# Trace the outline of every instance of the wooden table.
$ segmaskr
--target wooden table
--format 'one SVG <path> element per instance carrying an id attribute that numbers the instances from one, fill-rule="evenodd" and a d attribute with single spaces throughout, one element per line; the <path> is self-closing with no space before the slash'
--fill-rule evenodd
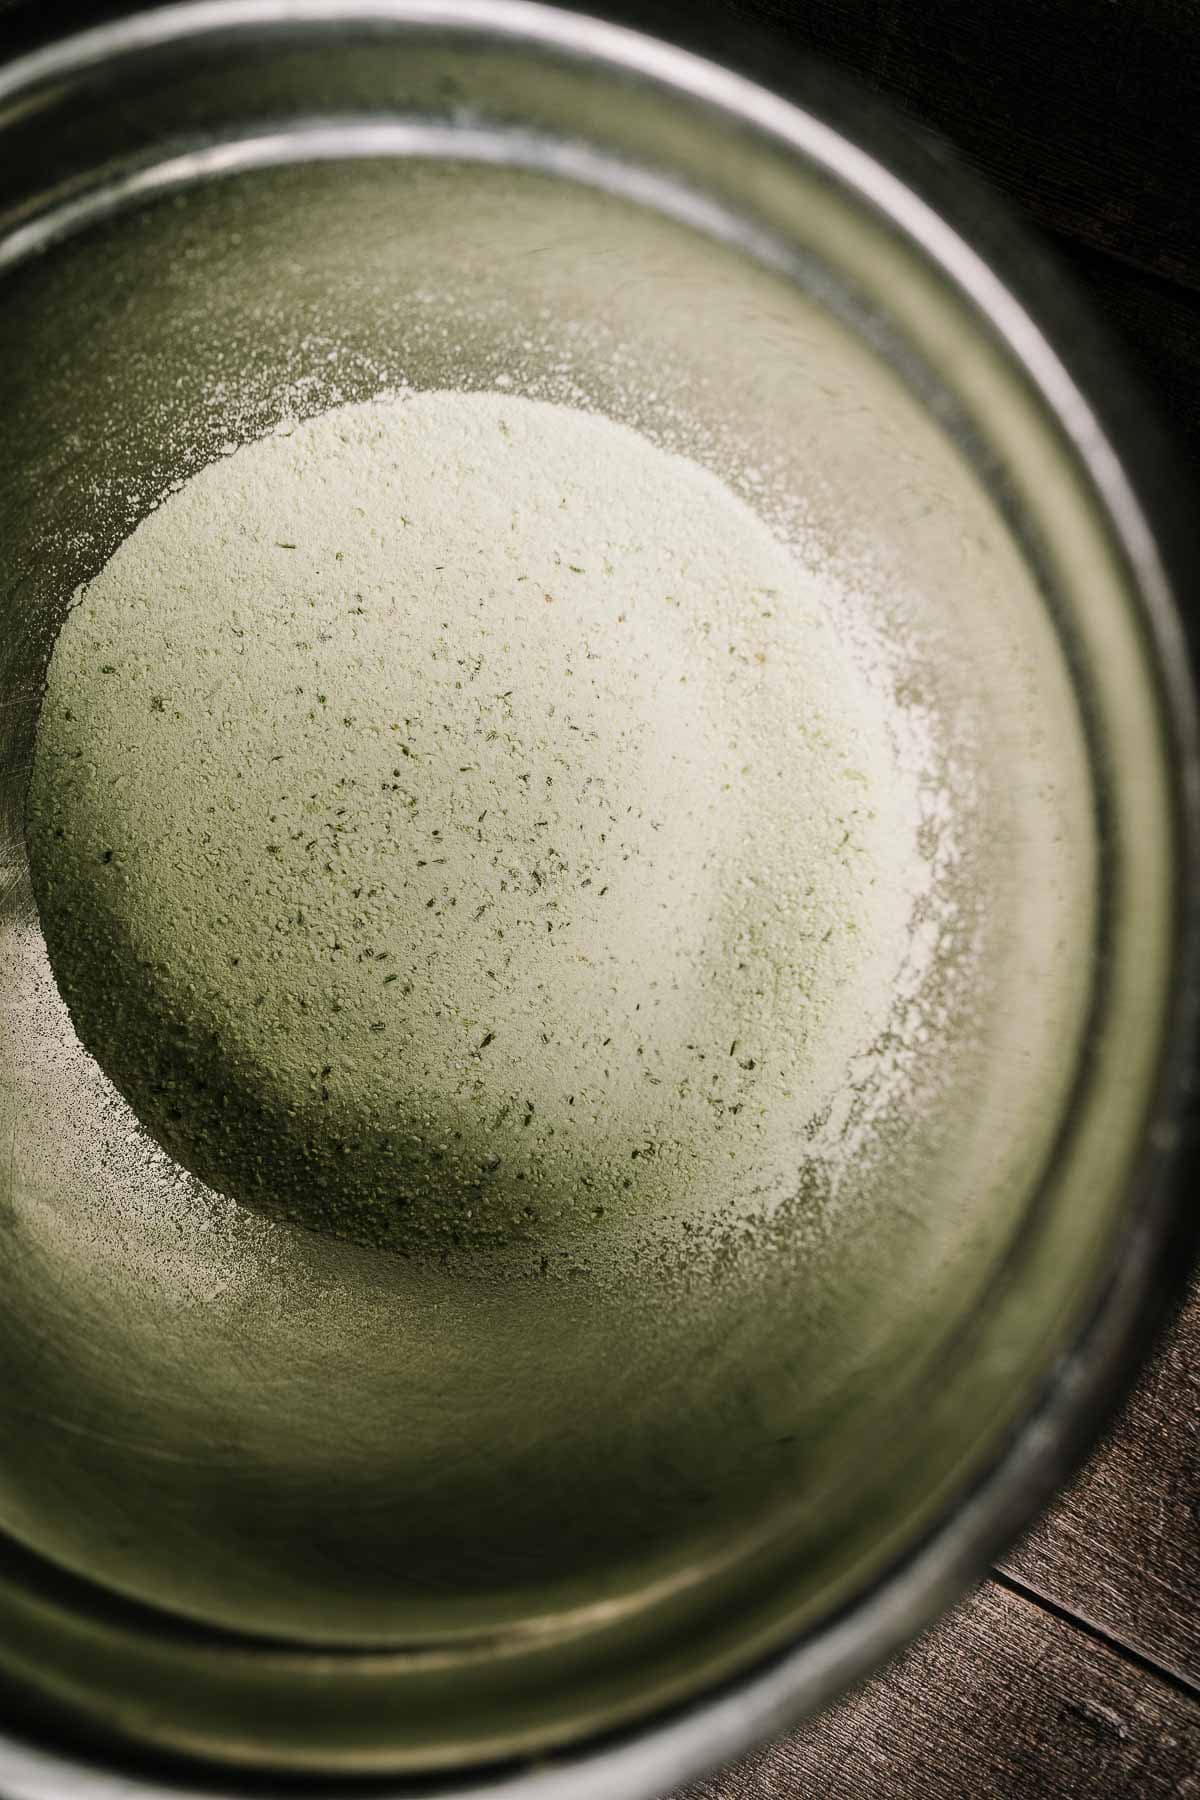
<path id="1" fill-rule="evenodd" d="M 816 1721 L 722 1774 L 683 1790 L 674 1800 L 961 1800 L 980 1795 L 1005 1800 L 1193 1800 L 1200 1795 L 1200 1292 L 1198 1287 L 1112 1432 L 1071 1490 L 972 1596 L 886 1670 Z"/>
<path id="2" fill-rule="evenodd" d="M 1200 1800 L 1200 1292 L 1198 1288 L 1108 1439 L 1074 1487 L 974 1595 L 891 1667 L 821 1719 L 725 1773 L 688 1788 L 674 1800 L 961 1800 L 994 1795 L 1000 1800 Z M 1187 0 L 830 0 L 602 0 L 590 6 L 681 36 L 701 32 L 737 43 L 761 32 L 845 68 L 951 142 L 1049 238 L 1152 387 L 1200 489 L 1200 205 L 1189 167 L 1200 161 L 1200 11 Z M 0 53 L 135 4 L 122 0 L 0 0 Z M 1200 595 L 1190 622 L 1200 643 Z"/>
<path id="3" fill-rule="evenodd" d="M 1200 1283 L 1125 1410 L 1076 1484 L 968 1600 L 885 1671 L 815 1722 L 721 1775 L 685 1789 L 675 1800 L 958 1800 L 981 1795 L 1006 1800 L 1146 1800 L 1200 1797 Z M 851 72 L 956 146 L 1040 230 L 1123 343 L 1176 437 L 1180 456 L 1200 495 L 1200 204 L 1193 170 L 1200 165 L 1200 10 L 1179 0 L 886 0 L 726 0 L 708 11 L 752 35 L 762 28 Z M 1200 642 L 1199 594 L 1189 621 L 1194 649 Z"/>

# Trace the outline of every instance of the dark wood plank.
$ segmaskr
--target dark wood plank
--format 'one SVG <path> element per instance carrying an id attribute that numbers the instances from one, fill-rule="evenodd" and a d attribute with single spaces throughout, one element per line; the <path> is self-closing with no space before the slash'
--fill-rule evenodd
<path id="1" fill-rule="evenodd" d="M 1200 16 L 1188 0 L 987 0 L 943 0 L 935 7 L 914 6 L 907 0 L 724 0 L 749 25 L 767 24 L 794 44 L 854 73 L 922 124 L 935 128 L 1042 225 L 1192 287 L 1200 289 L 1200 209 L 1188 203 L 1185 172 L 1200 152 Z"/>
<path id="2" fill-rule="evenodd" d="M 1063 240 L 1051 242 L 1082 298 L 1103 319 L 1140 376 L 1146 394 L 1173 435 L 1191 481 L 1200 487 L 1200 296 L 1168 281 L 1148 276 L 1106 256 Z M 1200 60 L 1200 8 L 1197 12 L 1197 56 Z"/>
<path id="3" fill-rule="evenodd" d="M 936 6 L 913 5 L 910 0 L 708 0 L 699 8 L 684 0 L 570 0 L 588 10 L 613 12 L 632 21 L 736 52 L 738 38 L 762 34 L 855 74 L 922 125 L 934 128 L 1047 228 L 1200 290 L 1200 208 L 1189 203 L 1184 173 L 1200 152 L 1200 15 L 1190 0 L 943 0 Z M 138 0 L 0 0 L 0 54 L 126 10 Z"/>
<path id="4" fill-rule="evenodd" d="M 1200 295 L 1117 262 L 1111 258 L 1059 239 L 1050 243 L 1080 295 L 1107 327 L 1123 360 L 1140 380 L 1143 393 L 1166 433 L 1167 447 L 1185 503 L 1190 495 L 1194 515 L 1200 490 Z M 1183 625 L 1190 642 L 1193 670 L 1200 673 L 1200 593 L 1183 594 Z"/>
<path id="5" fill-rule="evenodd" d="M 1054 228 L 1054 247 L 1080 291 L 1107 323 L 1171 434 L 1182 474 L 1200 489 L 1200 291 L 1200 238 L 1200 210 L 1187 205 L 1185 172 L 1200 146 L 1200 12 L 1171 3 L 1026 5 L 1024 0 L 923 9 L 883 0 L 734 0 L 744 16 L 770 19 L 795 45 L 813 48 L 900 103 L 919 125 L 940 129 L 1035 222 Z M 1161 1665 L 1200 1683 L 1200 1292 L 1102 1448 L 1072 1490 L 1004 1565 L 1032 1588 Z M 1200 603 L 1188 618 L 1194 648 L 1200 651 Z"/>
<path id="6" fill-rule="evenodd" d="M 1002 1565 L 1022 1583 L 1200 1688 L 1200 1292 L 1198 1288 L 1103 1446 L 1065 1496 Z"/>
<path id="7" fill-rule="evenodd" d="M 1200 480 L 1200 209 L 1189 203 L 1186 173 L 1200 137 L 1200 14 L 1180 0 L 1059 0 L 952 0 L 928 10 L 897 0 L 714 0 L 710 11 L 741 25 L 782 29 L 793 46 L 838 64 L 899 105 L 916 124 L 941 132 L 1037 224 L 1051 228 L 1076 279 L 1131 352 Z M 816 1724 L 716 1781 L 688 1789 L 688 1800 L 777 1800 L 786 1796 L 1005 1795 L 1200 1796 L 1198 1708 L 1140 1668 L 1021 1598 L 992 1585 L 984 1589 L 888 1672 Z M 1197 1298 L 1101 1451 L 1072 1490 L 1005 1564 L 1015 1578 L 1168 1670 L 1196 1678 L 1200 1671 L 1200 1308 Z M 0 0 L 0 52 L 13 50 L 126 8 L 121 0 Z M 667 28 L 663 5 L 653 5 L 645 22 Z"/>
<path id="8" fill-rule="evenodd" d="M 1200 1794 L 1200 1703 L 1017 1595 L 989 1582 L 879 1677 L 810 1725 L 719 1775 L 681 1790 L 673 1800 L 908 1800 L 965 1800 L 976 1795 L 1007 1800 L 1195 1800 Z"/>

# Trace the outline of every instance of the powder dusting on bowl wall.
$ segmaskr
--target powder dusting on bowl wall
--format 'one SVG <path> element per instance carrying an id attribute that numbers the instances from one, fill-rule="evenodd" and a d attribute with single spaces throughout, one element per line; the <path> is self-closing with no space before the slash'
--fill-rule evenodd
<path id="1" fill-rule="evenodd" d="M 921 835 L 929 755 L 918 714 L 899 706 L 833 584 L 711 473 L 599 414 L 497 391 L 406 393 L 336 408 L 231 451 L 167 497 L 75 598 L 51 660 L 27 811 L 34 885 L 54 974 L 80 1037 L 160 1146 L 202 1182 L 265 1215 L 402 1254 L 506 1253 L 541 1272 L 564 1244 L 576 1269 L 648 1219 L 692 1229 L 794 1192 L 800 1143 L 832 1172 L 856 1151 L 849 1072 L 926 973 L 936 940 L 936 869 Z M 881 1105 L 903 1101 L 904 1061 L 893 1059 Z"/>

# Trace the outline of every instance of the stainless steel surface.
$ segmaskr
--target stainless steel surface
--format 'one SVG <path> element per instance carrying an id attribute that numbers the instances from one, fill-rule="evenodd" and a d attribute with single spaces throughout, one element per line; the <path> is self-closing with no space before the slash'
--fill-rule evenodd
<path id="1" fill-rule="evenodd" d="M 945 1603 L 1060 1474 L 1146 1307 L 1171 1220 L 1163 1185 L 1194 988 L 1195 726 L 1158 544 L 1119 455 L 1038 324 L 946 212 L 815 113 L 660 44 L 537 6 L 229 2 L 145 14 L 0 72 L 0 467 L 4 856 L 0 1013 L 1 1182 L 0 1674 L 65 1723 L 240 1769 L 425 1774 L 552 1750 L 559 1762 L 454 1789 L 647 1797 L 830 1696 Z M 56 1010 L 28 885 L 20 815 L 44 661 L 69 598 L 165 489 L 240 435 L 392 384 L 489 386 L 500 376 L 531 392 L 588 400 L 743 481 L 750 467 L 806 498 L 813 540 L 871 570 L 879 630 L 908 647 L 907 678 L 941 730 L 964 845 L 955 888 L 982 954 L 947 936 L 938 973 L 941 1020 L 910 1115 L 892 1120 L 887 1162 L 864 1164 L 844 1230 L 806 1230 L 813 1193 L 703 1269 L 679 1256 L 533 1283 L 500 1261 L 403 1264 L 245 1218 L 215 1233 L 203 1198 L 154 1168 Z M 0 1772 L 13 1794 L 152 1792 L 161 1784 L 77 1769 L 13 1740 Z M 624 1744 L 586 1751 L 590 1738 L 704 1701 Z M 713 1692 L 801 1640 L 735 1692 Z"/>

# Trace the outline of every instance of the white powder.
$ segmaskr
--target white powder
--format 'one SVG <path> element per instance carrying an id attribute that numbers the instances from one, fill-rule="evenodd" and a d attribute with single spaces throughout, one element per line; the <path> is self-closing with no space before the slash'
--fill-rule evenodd
<path id="1" fill-rule="evenodd" d="M 340 407 L 237 450 L 167 497 L 76 599 L 51 663 L 29 803 L 30 859 L 51 961 L 79 1035 L 157 1139 L 202 1180 L 266 1213 L 400 1250 L 551 1236 L 794 1193 L 802 1144 L 846 1097 L 848 1080 L 920 961 L 909 926 L 932 873 L 919 848 L 920 774 L 902 754 L 883 693 L 864 676 L 831 594 L 714 475 L 602 416 L 510 395 L 431 393 Z"/>

